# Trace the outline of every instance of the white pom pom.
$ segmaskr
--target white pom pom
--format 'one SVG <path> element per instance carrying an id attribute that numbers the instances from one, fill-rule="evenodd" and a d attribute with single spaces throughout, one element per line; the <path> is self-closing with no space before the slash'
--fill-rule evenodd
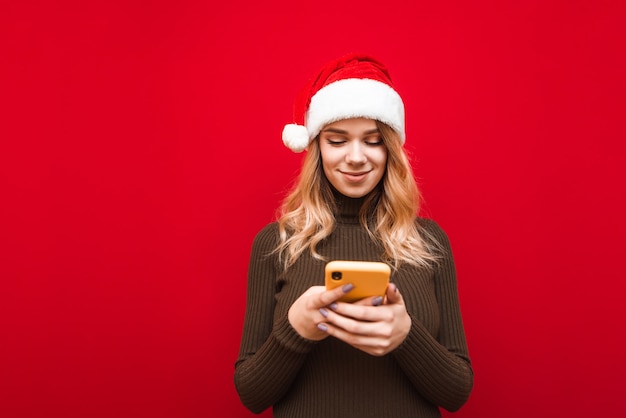
<path id="1" fill-rule="evenodd" d="M 293 151 L 296 152 L 301 152 L 306 149 L 309 143 L 309 137 L 307 129 L 304 126 L 295 124 L 287 124 L 284 128 L 282 134 L 282 139 L 285 145 Z"/>

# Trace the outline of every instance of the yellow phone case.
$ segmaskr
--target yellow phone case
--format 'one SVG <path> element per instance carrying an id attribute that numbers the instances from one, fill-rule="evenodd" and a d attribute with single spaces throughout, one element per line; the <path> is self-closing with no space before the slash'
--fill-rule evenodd
<path id="1" fill-rule="evenodd" d="M 381 262 L 353 261 L 336 260 L 327 263 L 325 267 L 325 284 L 327 289 L 332 289 L 350 283 L 354 285 L 354 289 L 338 300 L 346 302 L 353 302 L 371 296 L 384 296 L 388 285 L 391 272 L 390 266 Z"/>

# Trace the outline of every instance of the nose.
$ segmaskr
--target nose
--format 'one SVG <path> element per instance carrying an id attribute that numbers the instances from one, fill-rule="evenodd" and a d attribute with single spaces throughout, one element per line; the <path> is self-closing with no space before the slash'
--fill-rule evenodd
<path id="1" fill-rule="evenodd" d="M 351 141 L 349 144 L 346 155 L 346 162 L 352 164 L 362 164 L 366 162 L 367 158 L 364 151 L 364 145 L 359 141 Z"/>

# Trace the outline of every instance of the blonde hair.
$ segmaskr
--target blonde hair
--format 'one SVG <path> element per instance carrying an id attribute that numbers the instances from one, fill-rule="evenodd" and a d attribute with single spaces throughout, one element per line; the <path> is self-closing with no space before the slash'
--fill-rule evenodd
<path id="1" fill-rule="evenodd" d="M 371 192 L 361 208 L 359 215 L 360 222 L 374 241 L 380 244 L 383 249 L 382 260 L 397 268 L 403 263 L 429 267 L 437 258 L 435 251 L 439 245 L 430 235 L 428 242 L 423 238 L 426 233 L 415 221 L 420 205 L 420 194 L 407 156 L 403 149 L 396 131 L 384 123 L 376 121 L 387 152 L 387 168 L 382 180 L 382 187 L 377 187 Z M 317 245 L 334 231 L 336 206 L 331 186 L 323 173 L 318 137 L 309 145 L 297 182 L 280 207 L 278 220 L 280 240 L 276 250 L 285 269 L 290 268 L 307 248 L 314 258 L 325 260 L 317 251 Z"/>

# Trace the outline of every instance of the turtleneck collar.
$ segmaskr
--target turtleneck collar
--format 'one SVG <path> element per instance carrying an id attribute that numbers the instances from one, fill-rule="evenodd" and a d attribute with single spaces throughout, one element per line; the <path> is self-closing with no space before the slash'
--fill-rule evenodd
<path id="1" fill-rule="evenodd" d="M 352 198 L 344 195 L 331 186 L 337 207 L 336 219 L 338 223 L 349 224 L 359 224 L 359 214 L 362 206 L 369 196 L 369 194 L 358 198 Z"/>

